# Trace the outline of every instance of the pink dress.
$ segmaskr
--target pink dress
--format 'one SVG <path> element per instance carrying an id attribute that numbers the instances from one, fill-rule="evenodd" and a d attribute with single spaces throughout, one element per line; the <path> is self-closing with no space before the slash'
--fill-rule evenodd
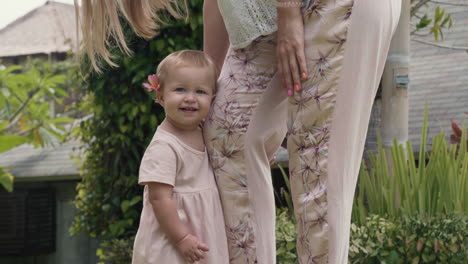
<path id="1" fill-rule="evenodd" d="M 186 224 L 190 231 L 209 247 L 205 259 L 197 263 L 204 264 L 224 264 L 229 262 L 227 247 L 227 241 L 222 209 L 220 199 L 212 169 L 209 163 L 207 152 L 202 152 L 189 147 L 173 135 L 159 128 L 155 134 L 143 157 L 140 168 L 139 183 L 158 182 L 174 186 L 174 193 L 173 198 L 177 201 L 178 213 L 181 220 Z M 179 264 L 186 263 L 176 249 L 169 241 L 167 237 L 160 227 L 148 198 L 148 188 L 146 185 L 144 189 L 143 208 L 138 231 L 135 239 L 132 264 Z"/>

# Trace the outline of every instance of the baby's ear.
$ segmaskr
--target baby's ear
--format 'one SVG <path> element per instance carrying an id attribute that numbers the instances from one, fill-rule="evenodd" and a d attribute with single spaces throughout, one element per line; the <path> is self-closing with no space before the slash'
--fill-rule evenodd
<path id="1" fill-rule="evenodd" d="M 164 107 L 164 100 L 162 91 L 156 91 L 156 102 L 160 104 L 160 105 Z"/>

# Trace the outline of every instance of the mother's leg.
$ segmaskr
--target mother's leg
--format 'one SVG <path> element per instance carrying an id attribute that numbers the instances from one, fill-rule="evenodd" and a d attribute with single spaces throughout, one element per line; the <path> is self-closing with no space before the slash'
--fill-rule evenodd
<path id="1" fill-rule="evenodd" d="M 303 91 L 291 98 L 288 110 L 290 117 L 288 135 L 288 149 L 290 156 L 290 171 L 295 211 L 298 222 L 298 250 L 300 263 L 347 263 L 347 257 L 351 212 L 358 171 L 363 150 L 371 108 L 383 69 L 392 34 L 398 20 L 400 0 L 384 0 L 380 1 L 368 0 L 317 0 L 312 2 L 305 15 L 306 47 L 310 79 L 303 84 Z"/>
<path id="2" fill-rule="evenodd" d="M 348 44 L 345 50 L 342 75 L 340 79 L 335 115 L 332 126 L 330 149 L 329 177 L 329 214 L 331 230 L 330 235 L 330 263 L 346 263 L 348 258 L 350 223 L 351 219 L 352 206 L 360 163 L 362 158 L 372 106 L 383 71 L 392 37 L 398 23 L 401 9 L 401 0 L 387 0 L 383 1 L 367 0 L 356 0 L 351 26 L 349 30 Z"/>
<path id="3" fill-rule="evenodd" d="M 269 264 L 276 263 L 275 238 L 275 207 L 269 162 L 280 145 L 286 131 L 286 114 L 287 102 L 285 93 L 277 84 L 276 72 L 275 35 L 260 38 L 252 43 L 249 47 L 238 50 L 230 50 L 226 59 L 218 84 L 219 90 L 210 114 L 205 125 L 205 141 L 208 149 L 218 185 L 224 211 L 230 258 L 230 263 L 262 263 Z"/>

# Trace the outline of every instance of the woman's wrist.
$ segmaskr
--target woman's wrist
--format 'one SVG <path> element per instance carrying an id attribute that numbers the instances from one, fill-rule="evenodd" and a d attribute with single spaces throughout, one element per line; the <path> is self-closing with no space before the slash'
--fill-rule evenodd
<path id="1" fill-rule="evenodd" d="M 295 17 L 302 17 L 301 7 L 292 7 L 290 8 L 277 8 L 278 21 L 280 21 L 284 19 L 288 20 Z"/>

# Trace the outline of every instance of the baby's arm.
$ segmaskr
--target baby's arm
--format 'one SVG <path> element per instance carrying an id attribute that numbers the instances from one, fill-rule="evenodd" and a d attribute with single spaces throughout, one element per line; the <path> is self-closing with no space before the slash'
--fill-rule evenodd
<path id="1" fill-rule="evenodd" d="M 191 263 L 200 260 L 204 258 L 204 252 L 208 251 L 208 247 L 194 236 L 190 234 L 188 229 L 180 219 L 177 212 L 177 206 L 176 201 L 172 199 L 173 191 L 173 187 L 167 184 L 151 182 L 148 185 L 148 192 L 151 205 L 152 203 L 153 211 L 161 227 L 171 242 L 179 251 L 185 259 Z"/>

